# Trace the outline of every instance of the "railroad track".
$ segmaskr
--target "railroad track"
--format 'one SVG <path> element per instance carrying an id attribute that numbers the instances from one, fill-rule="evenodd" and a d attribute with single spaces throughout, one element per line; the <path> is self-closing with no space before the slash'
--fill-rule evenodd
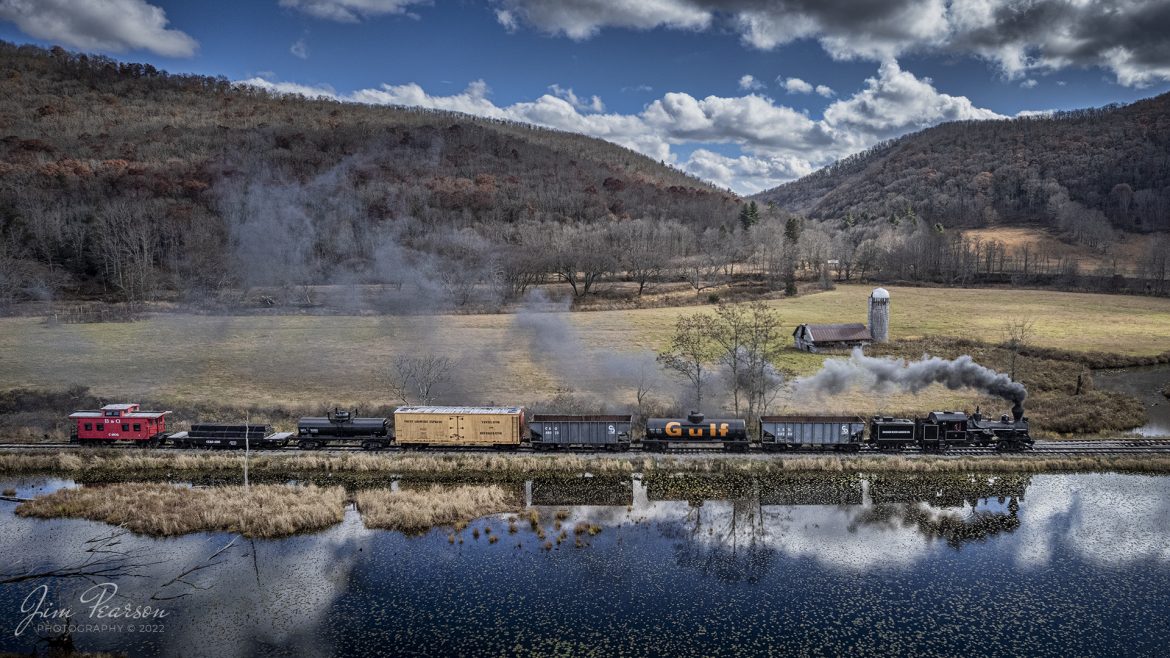
<path id="1" fill-rule="evenodd" d="M 912 448 L 899 451 L 882 451 L 870 446 L 863 446 L 859 452 L 802 450 L 769 453 L 755 448 L 747 452 L 725 452 L 715 449 L 673 450 L 665 453 L 629 452 L 549 451 L 537 451 L 530 448 L 521 448 L 511 453 L 529 456 L 551 456 L 571 454 L 588 457 L 616 457 L 633 454 L 641 455 L 712 456 L 719 458 L 730 458 L 748 456 L 755 458 L 780 458 L 803 456 L 827 456 L 831 455 L 884 457 L 897 456 L 986 456 L 1020 454 L 1038 456 L 1075 456 L 1143 454 L 1170 454 L 1170 439 L 1108 439 L 1101 440 L 1036 441 L 1032 450 L 1022 453 L 1000 453 L 993 447 L 952 447 L 941 453 Z M 143 448 L 132 445 L 102 446 L 98 447 L 67 444 L 24 443 L 20 444 L 0 444 L 0 451 L 24 452 L 29 451 L 127 451 L 139 453 L 174 452 L 205 454 L 214 449 Z M 360 446 L 335 446 L 309 451 L 302 451 L 294 445 L 278 449 L 253 450 L 257 453 L 277 454 L 290 452 L 323 453 L 342 453 L 365 452 Z M 438 455 L 483 454 L 485 450 L 477 449 L 453 450 L 425 450 L 416 454 Z M 390 447 L 378 452 L 397 454 L 414 453 L 397 447 Z"/>

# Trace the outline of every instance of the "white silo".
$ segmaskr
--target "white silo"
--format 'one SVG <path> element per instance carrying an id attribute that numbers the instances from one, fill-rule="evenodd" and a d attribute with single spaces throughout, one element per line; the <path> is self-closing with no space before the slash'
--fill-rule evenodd
<path id="1" fill-rule="evenodd" d="M 874 342 L 883 343 L 887 342 L 889 338 L 889 314 L 890 296 L 888 291 L 883 288 L 875 288 L 869 298 L 869 328 Z"/>

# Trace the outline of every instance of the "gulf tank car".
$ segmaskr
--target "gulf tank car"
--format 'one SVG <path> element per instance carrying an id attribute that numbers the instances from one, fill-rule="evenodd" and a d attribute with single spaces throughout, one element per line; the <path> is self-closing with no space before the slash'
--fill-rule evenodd
<path id="1" fill-rule="evenodd" d="M 692 411 L 686 418 L 648 418 L 642 445 L 646 451 L 664 451 L 670 448 L 716 448 L 721 447 L 726 451 L 742 452 L 748 450 L 749 440 L 744 419 L 708 419 L 701 413 Z"/>

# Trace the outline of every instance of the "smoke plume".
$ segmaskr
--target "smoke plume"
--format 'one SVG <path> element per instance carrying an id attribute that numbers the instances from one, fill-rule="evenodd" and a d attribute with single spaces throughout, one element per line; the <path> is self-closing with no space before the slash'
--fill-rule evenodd
<path id="1" fill-rule="evenodd" d="M 673 384 L 663 378 L 652 351 L 624 352 L 592 348 L 587 345 L 580 332 L 570 321 L 571 300 L 551 301 L 541 289 L 529 293 L 514 318 L 513 330 L 515 335 L 526 344 L 532 359 L 563 388 L 586 393 L 599 400 L 622 406 L 624 401 L 615 399 L 619 391 L 646 386 L 660 393 L 674 390 Z"/>
<path id="2" fill-rule="evenodd" d="M 919 361 L 909 362 L 903 359 L 867 357 L 856 347 L 848 359 L 827 359 L 821 371 L 814 375 L 798 379 L 795 383 L 796 392 L 803 393 L 837 395 L 851 388 L 873 388 L 879 391 L 906 391 L 916 394 L 932 384 L 942 384 L 952 390 L 970 388 L 1000 397 L 1021 407 L 1027 395 L 1025 387 L 1008 376 L 976 363 L 969 354 L 950 360 L 934 357 L 925 357 Z"/>

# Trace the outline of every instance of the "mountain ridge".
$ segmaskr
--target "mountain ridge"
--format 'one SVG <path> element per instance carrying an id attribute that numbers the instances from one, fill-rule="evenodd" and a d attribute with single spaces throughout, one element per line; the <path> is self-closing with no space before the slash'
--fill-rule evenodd
<path id="1" fill-rule="evenodd" d="M 1170 230 L 1170 93 L 1129 103 L 1001 120 L 948 122 L 875 145 L 800 179 L 757 194 L 751 197 L 815 219 L 874 220 L 911 212 L 929 222 L 964 228 L 1042 222 L 1076 234 L 1096 225 L 1136 232 Z"/>

